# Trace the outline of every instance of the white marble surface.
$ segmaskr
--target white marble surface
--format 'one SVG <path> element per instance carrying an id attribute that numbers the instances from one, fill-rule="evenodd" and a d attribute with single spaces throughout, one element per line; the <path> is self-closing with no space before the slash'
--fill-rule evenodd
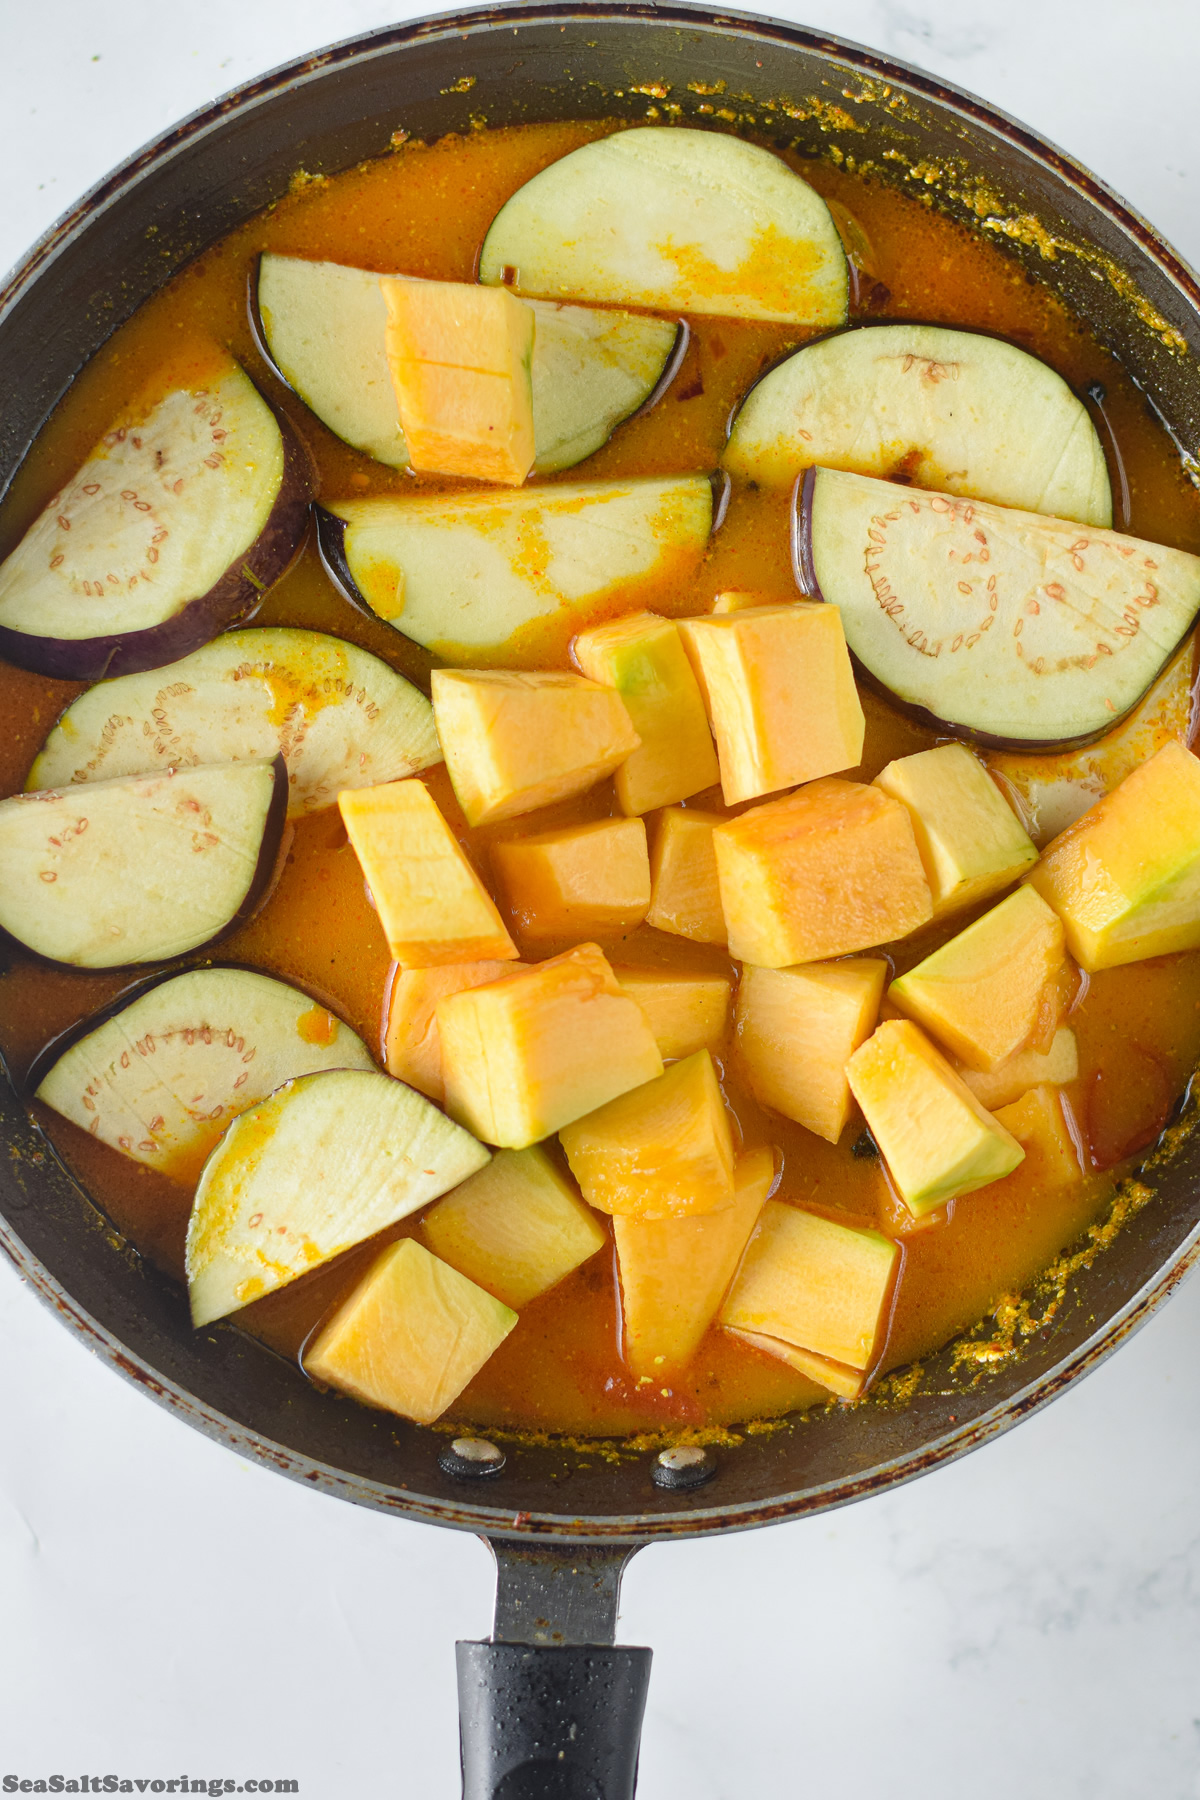
<path id="1" fill-rule="evenodd" d="M 903 1800 L 1196 1800 L 1200 1795 L 1200 1388 L 1200 1285 L 1192 1284 L 1134 1343 L 1074 1392 L 991 1448 L 904 1491 L 811 1523 L 644 1553 L 627 1578 L 622 1637 L 657 1647 L 640 1791 L 649 1800 L 756 1800 L 767 1794 Z M 489 1558 L 474 1540 L 361 1512 L 299 1489 L 208 1444 L 97 1366 L 5 1269 L 0 1271 L 0 1597 L 0 1772 L 297 1777 L 306 1800 L 454 1800 L 457 1788 L 452 1641 L 488 1630 Z M 1124 193 L 1200 265 L 1200 117 L 1195 100 L 1200 14 L 1194 0 L 1006 0 L 816 0 L 796 6 L 779 11 L 912 60 L 990 98 L 1071 150 Z M 212 0 L 192 8 L 142 0 L 3 0 L 0 69 L 0 263 L 6 263 L 88 184 L 151 135 L 229 86 L 322 42 L 408 14 L 374 0 Z"/>

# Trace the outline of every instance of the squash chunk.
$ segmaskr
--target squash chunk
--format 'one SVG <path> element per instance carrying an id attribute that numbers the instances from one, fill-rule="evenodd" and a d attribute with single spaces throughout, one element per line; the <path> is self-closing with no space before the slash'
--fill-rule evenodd
<path id="1" fill-rule="evenodd" d="M 424 784 L 411 778 L 372 788 L 345 791 L 337 796 L 340 812 L 372 897 L 393 959 L 404 967 L 425 967 L 484 959 L 513 960 L 519 954 L 490 897 Z"/>
<path id="2" fill-rule="evenodd" d="M 579 634 L 574 643 L 574 655 L 585 677 L 618 691 L 642 743 L 616 771 L 614 779 L 618 800 L 626 815 L 638 815 L 682 800 L 717 783 L 719 768 L 702 697 L 675 622 L 650 613 L 640 613 Z"/>
<path id="3" fill-rule="evenodd" d="M 726 944 L 726 926 L 722 909 L 713 837 L 715 827 L 722 823 L 720 815 L 676 807 L 663 810 L 657 823 L 651 859 L 652 899 L 646 922 L 658 929 L 703 943 Z"/>
<path id="4" fill-rule="evenodd" d="M 930 920 L 932 900 L 906 807 L 874 787 L 830 777 L 813 783 L 794 794 L 753 809 L 715 828 L 713 838 L 731 956 L 770 969 L 825 960 L 899 939 Z"/>
<path id="5" fill-rule="evenodd" d="M 1032 888 L 1021 887 L 892 984 L 887 997 L 899 1011 L 912 1018 L 972 1068 L 992 1072 L 1024 1048 L 1047 1048 L 1070 996 L 1071 984 L 1063 927 L 1057 916 Z"/>
<path id="6" fill-rule="evenodd" d="M 895 1243 L 877 1231 L 847 1227 L 783 1202 L 768 1201 L 720 1317 L 725 1326 L 774 1338 L 860 1371 L 868 1368 L 879 1343 L 899 1252 Z"/>
<path id="7" fill-rule="evenodd" d="M 682 1059 L 701 1049 L 715 1050 L 724 1037 L 728 1021 L 732 982 L 728 976 L 679 973 L 662 970 L 615 967 L 614 971 L 622 988 L 635 999 L 648 1019 L 661 1055 L 667 1060 Z"/>
<path id="8" fill-rule="evenodd" d="M 520 485 L 531 470 L 535 454 L 532 379 L 535 315 L 533 309 L 502 288 L 487 288 L 465 283 L 409 280 L 383 277 L 380 284 L 387 307 L 386 355 L 412 469 Z"/>
<path id="9" fill-rule="evenodd" d="M 1075 1081 L 1079 1074 L 1078 1046 L 1074 1031 L 1066 1026 L 1059 1026 L 1048 1049 L 1044 1052 L 1030 1049 L 1020 1051 L 993 1071 L 983 1072 L 960 1067 L 958 1072 L 983 1106 L 994 1113 L 1017 1100 L 1031 1088 L 1047 1085 L 1061 1085 Z"/>
<path id="10" fill-rule="evenodd" d="M 308 1376 L 334 1387 L 360 1401 L 427 1425 L 449 1407 L 517 1323 L 517 1314 L 411 1238 L 387 1246 L 321 1331 L 303 1359 Z"/>
<path id="11" fill-rule="evenodd" d="M 432 1252 L 507 1305 L 518 1310 L 555 1285 L 608 1243 L 606 1232 L 541 1149 L 529 1148 L 520 1151 L 502 1150 L 480 1171 L 436 1204 L 423 1220 L 423 1235 Z"/>
<path id="12" fill-rule="evenodd" d="M 524 965 L 491 959 L 422 969 L 395 968 L 389 985 L 384 1042 L 385 1065 L 389 1073 L 441 1105 L 444 1099 L 441 1045 L 436 1018 L 436 1004 L 448 995 L 495 981 Z"/>
<path id="13" fill-rule="evenodd" d="M 948 1201 L 1007 1175 L 1024 1159 L 1022 1146 L 983 1106 L 921 1030 L 908 1020 L 888 1020 L 851 1056 L 845 1072 L 902 1201 L 916 1218 L 937 1209 Z"/>
<path id="14" fill-rule="evenodd" d="M 1178 742 L 1170 741 L 1049 845 L 1028 881 L 1063 919 L 1070 951 L 1085 970 L 1092 972 L 1200 946 L 1200 762 Z"/>
<path id="15" fill-rule="evenodd" d="M 766 1335 L 725 1326 L 726 1335 L 786 1363 L 795 1370 L 845 1400 L 857 1400 L 864 1391 L 866 1383 L 864 1372 Z"/>
<path id="16" fill-rule="evenodd" d="M 645 827 L 640 818 L 620 818 L 493 844 L 492 867 L 503 897 L 522 937 L 530 940 L 611 935 L 632 929 L 644 919 L 651 900 L 651 879 Z"/>
<path id="17" fill-rule="evenodd" d="M 471 827 L 511 818 L 580 794 L 616 769 L 641 742 L 617 692 L 569 673 L 545 672 L 434 670 L 431 681 L 434 717 L 453 788 Z"/>
<path id="18" fill-rule="evenodd" d="M 878 958 L 775 969 L 744 967 L 736 1007 L 737 1050 L 757 1099 L 829 1141 L 836 1144 L 850 1117 L 852 1098 L 844 1070 L 847 1060 L 874 1030 L 888 965 Z"/>
<path id="19" fill-rule="evenodd" d="M 599 947 L 586 944 L 489 985 L 454 994 L 438 1002 L 436 1014 L 441 1043 L 447 1110 L 489 1143 L 520 1150 L 662 1073 L 662 1061 L 644 1013 L 620 987 Z"/>
<path id="20" fill-rule="evenodd" d="M 681 621 L 679 631 L 703 691 L 717 743 L 724 801 L 730 805 L 854 767 L 861 760 L 865 723 L 837 608 L 818 602 L 798 601 Z"/>
<path id="21" fill-rule="evenodd" d="M 1061 1094 L 1052 1086 L 1040 1084 L 997 1112 L 996 1118 L 1022 1145 L 1027 1157 L 1020 1170 L 1020 1180 L 1033 1191 L 1049 1192 L 1072 1186 L 1082 1180 L 1083 1174 L 1078 1148 L 1070 1130 Z"/>
<path id="22" fill-rule="evenodd" d="M 730 1205 L 734 1197 L 734 1154 L 730 1123 L 711 1055 L 704 1049 L 670 1067 L 657 1078 L 586 1115 L 560 1131 L 560 1141 L 586 1200 L 600 1211 L 642 1219 L 675 1219 L 714 1212 Z"/>
<path id="23" fill-rule="evenodd" d="M 907 806 L 932 895 L 935 919 L 987 898 L 1017 880 L 1037 859 L 1037 851 L 1017 817 L 979 760 L 963 744 L 951 743 L 893 761 L 875 779 L 875 785 Z"/>
<path id="24" fill-rule="evenodd" d="M 681 1368 L 690 1361 L 720 1307 L 775 1178 L 775 1158 L 771 1149 L 759 1149 L 738 1159 L 734 1175 L 734 1202 L 720 1211 L 687 1217 L 649 1220 L 617 1215 L 614 1224 L 623 1311 L 623 1359 L 638 1376 Z"/>

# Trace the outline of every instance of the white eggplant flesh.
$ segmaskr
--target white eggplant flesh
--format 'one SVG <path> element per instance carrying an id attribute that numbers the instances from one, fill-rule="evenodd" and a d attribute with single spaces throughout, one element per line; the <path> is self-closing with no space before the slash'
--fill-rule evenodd
<path id="1" fill-rule="evenodd" d="M 801 471 L 813 465 L 837 468 L 1103 527 L 1112 525 L 1112 497 L 1103 449 L 1087 409 L 1055 371 L 1036 357 L 998 338 L 934 326 L 900 323 L 855 328 L 806 346 L 763 377 L 748 394 L 734 422 L 722 465 L 734 476 L 766 486 L 790 485 Z"/>
<path id="2" fill-rule="evenodd" d="M 733 136 L 694 129 L 647 127 L 621 131 L 583 146 L 550 165 L 519 189 L 498 213 L 483 244 L 479 274 L 484 284 L 505 284 L 518 294 L 704 315 L 730 316 L 828 328 L 844 323 L 848 300 L 847 264 L 839 235 L 825 201 L 774 153 Z"/>
<path id="3" fill-rule="evenodd" d="M 266 252 L 260 260 L 256 300 L 264 347 L 283 379 L 335 436 L 384 464 L 403 469 L 410 464 L 385 349 L 387 313 L 377 272 Z M 532 377 L 536 473 L 552 473 L 575 465 L 602 445 L 619 423 L 643 406 L 661 383 L 679 334 L 678 322 L 617 310 L 602 310 L 534 301 L 535 331 Z"/>
<path id="4" fill-rule="evenodd" d="M 377 499 L 340 503 L 317 517 L 326 564 L 346 595 L 450 663 L 470 665 L 478 656 L 499 656 L 523 630 L 539 622 L 584 619 L 611 592 L 619 590 L 623 610 L 635 610 L 667 578 L 687 579 L 704 553 L 712 520 L 712 487 L 707 475 L 586 484 L 563 484 L 509 493 L 461 493 L 409 499 Z"/>
<path id="5" fill-rule="evenodd" d="M 170 391 L 146 412 L 138 412 L 108 433 L 73 478 L 50 502 L 0 568 L 0 656 L 37 673 L 93 681 L 159 667 L 191 652 L 252 612 L 290 564 L 306 529 L 313 478 L 306 453 L 239 367 L 226 357 L 206 382 Z"/>
<path id="6" fill-rule="evenodd" d="M 489 1151 L 424 1097 L 385 1074 L 342 1069 L 300 1077 L 234 1120 L 203 1168 L 189 1221 L 186 1262 L 193 1320 L 197 1327 L 222 1317 L 279 1288 L 408 1216 L 460 1183 L 491 1160 Z"/>
<path id="7" fill-rule="evenodd" d="M 55 962 L 96 969 L 170 960 L 213 941 L 249 917 L 268 893 L 274 876 L 286 814 L 286 771 L 281 758 L 113 780 L 21 795 L 0 802 L 0 927 L 37 954 Z"/>
<path id="8" fill-rule="evenodd" d="M 1108 732 L 1142 699 L 1177 649 L 1200 609 L 1200 556 L 1073 522 L 910 488 L 841 471 L 815 469 L 805 476 L 797 528 L 797 572 L 803 590 L 839 607 L 848 647 L 878 686 L 926 719 L 990 746 L 1035 749 L 1086 743 Z"/>
<path id="9" fill-rule="evenodd" d="M 287 767 L 289 817 L 306 815 L 335 803 L 338 792 L 403 778 L 442 761 L 429 700 L 376 656 L 342 639 L 299 628 L 277 627 L 233 631 L 168 667 L 96 685 L 73 702 L 51 732 L 30 773 L 27 786 L 36 789 L 92 782 L 129 774 L 283 755 Z"/>
<path id="10" fill-rule="evenodd" d="M 180 1181 L 193 1182 L 233 1117 L 261 1101 L 290 1079 L 332 1068 L 373 1069 L 373 1062 L 360 1037 L 303 991 L 255 970 L 209 966 L 167 978 L 84 1026 L 68 1048 L 50 1047 L 55 1059 L 36 1087 L 36 1097 L 95 1138 L 132 1159 Z"/>

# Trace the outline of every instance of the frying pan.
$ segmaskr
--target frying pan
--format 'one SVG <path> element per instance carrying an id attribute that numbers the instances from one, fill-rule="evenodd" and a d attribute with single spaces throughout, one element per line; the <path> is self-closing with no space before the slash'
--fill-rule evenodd
<path id="1" fill-rule="evenodd" d="M 599 1459 L 558 1444 L 505 1444 L 502 1468 L 447 1456 L 447 1437 L 319 1392 L 266 1348 L 225 1325 L 193 1334 L 183 1294 L 104 1225 L 7 1080 L 0 1082 L 0 1246 L 46 1302 L 105 1361 L 196 1428 L 290 1477 L 362 1505 L 485 1535 L 496 1554 L 498 1577 L 494 1639 L 458 1647 L 466 1800 L 627 1800 L 633 1791 L 650 1651 L 613 1645 L 620 1573 L 635 1549 L 659 1538 L 732 1531 L 831 1508 L 902 1483 L 982 1444 L 1073 1384 L 1160 1306 L 1200 1254 L 1200 1143 L 1189 1101 L 1139 1177 L 1150 1194 L 1106 1251 L 1076 1274 L 1052 1320 L 984 1379 L 962 1380 L 949 1349 L 930 1361 L 907 1405 L 834 1408 L 676 1473 L 703 1483 L 674 1487 L 651 1450 Z M 386 151 L 398 129 L 426 139 L 471 128 L 472 116 L 502 124 L 585 116 L 656 117 L 666 94 L 684 124 L 713 124 L 711 91 L 723 82 L 724 112 L 808 156 L 853 159 L 995 239 L 1061 296 L 1142 387 L 1188 459 L 1200 449 L 1200 283 L 1146 222 L 1060 151 L 973 97 L 844 41 L 751 15 L 633 3 L 473 10 L 375 32 L 281 68 L 188 119 L 110 175 L 37 244 L 0 292 L 0 482 L 6 485 L 61 393 L 116 326 L 200 249 L 285 192 L 296 166 L 329 173 Z"/>

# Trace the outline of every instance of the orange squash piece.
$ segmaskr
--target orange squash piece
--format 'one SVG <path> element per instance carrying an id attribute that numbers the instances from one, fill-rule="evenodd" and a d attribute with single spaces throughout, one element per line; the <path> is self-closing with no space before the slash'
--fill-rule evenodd
<path id="1" fill-rule="evenodd" d="M 507 1305 L 519 1311 L 608 1244 L 606 1231 L 541 1148 L 531 1147 L 521 1151 L 499 1150 L 476 1177 L 470 1177 L 431 1208 L 422 1224 L 422 1236 L 434 1253 Z"/>
<path id="2" fill-rule="evenodd" d="M 602 1212 L 642 1219 L 674 1219 L 713 1212 L 730 1205 L 734 1197 L 734 1153 L 729 1117 L 710 1053 L 700 1051 L 668 1068 L 661 1076 L 582 1117 L 560 1131 L 560 1140 L 586 1201 Z"/>
<path id="3" fill-rule="evenodd" d="M 682 1059 L 701 1049 L 716 1050 L 727 1030 L 732 984 L 729 976 L 613 966 L 622 988 L 638 1002 L 649 1022 L 664 1060 Z"/>
<path id="4" fill-rule="evenodd" d="M 534 310 L 501 287 L 383 277 L 380 284 L 387 307 L 386 354 L 412 469 L 520 486 L 533 465 L 535 449 L 532 390 L 532 364 L 535 318 Z"/>
<path id="5" fill-rule="evenodd" d="M 435 722 L 455 794 L 470 825 L 477 826 L 505 820 L 578 795 L 608 775 L 636 749 L 640 741 L 618 693 L 567 672 L 434 670 L 430 683 Z"/>
<path id="6" fill-rule="evenodd" d="M 862 1371 L 764 1334 L 725 1326 L 724 1330 L 728 1336 L 781 1361 L 819 1385 L 824 1387 L 841 1399 L 852 1401 L 860 1397 L 866 1387 L 866 1377 Z"/>
<path id="7" fill-rule="evenodd" d="M 895 1243 L 875 1230 L 852 1228 L 782 1202 L 768 1201 L 719 1318 L 724 1326 L 785 1342 L 861 1372 L 869 1367 L 879 1344 L 899 1253 Z"/>
<path id="8" fill-rule="evenodd" d="M 713 838 L 730 952 L 737 959 L 771 968 L 827 960 L 902 938 L 932 918 L 932 900 L 906 807 L 875 787 L 830 777 L 812 783 L 786 798 L 762 805 L 716 827 Z"/>
<path id="9" fill-rule="evenodd" d="M 444 1099 L 441 1046 L 436 1017 L 437 1002 L 448 995 L 495 981 L 523 966 L 510 961 L 485 960 L 427 968 L 394 967 L 388 989 L 384 1045 L 385 1065 L 389 1073 L 441 1105 Z"/>
<path id="10" fill-rule="evenodd" d="M 851 1115 L 852 1098 L 845 1072 L 846 1061 L 874 1030 L 888 965 L 878 957 L 774 970 L 747 965 L 743 970 L 736 1008 L 738 1053 L 757 1099 L 834 1144 L 838 1141 Z"/>
<path id="11" fill-rule="evenodd" d="M 1074 1082 L 1079 1076 L 1078 1044 L 1074 1031 L 1066 1026 L 1059 1026 L 1047 1051 L 1022 1050 L 993 1071 L 986 1073 L 959 1066 L 958 1071 L 984 1107 L 996 1114 L 1033 1088 L 1046 1085 L 1055 1086 Z"/>
<path id="12" fill-rule="evenodd" d="M 637 818 L 613 819 L 494 844 L 491 852 L 494 877 L 522 938 L 532 941 L 569 937 L 584 938 L 609 936 L 630 930 L 643 920 L 651 901 L 651 875 L 644 822 Z"/>
<path id="13" fill-rule="evenodd" d="M 680 801 L 717 783 L 719 769 L 702 696 L 675 622 L 650 613 L 639 613 L 581 633 L 574 642 L 575 659 L 586 677 L 614 688 L 621 696 L 642 743 L 615 772 L 614 783 L 623 812 L 638 815 Z"/>
<path id="14" fill-rule="evenodd" d="M 640 1219 L 619 1215 L 613 1221 L 621 1288 L 623 1319 L 622 1357 L 636 1375 L 653 1375 L 681 1368 L 690 1361 L 720 1307 L 775 1178 L 775 1157 L 771 1149 L 759 1149 L 738 1159 L 734 1171 L 734 1202 L 721 1210 L 682 1218 Z"/>
<path id="15" fill-rule="evenodd" d="M 1018 889 L 889 986 L 888 997 L 894 1007 L 923 1026 L 937 1040 L 974 1070 L 993 1071 L 1025 1048 L 1048 1049 L 1073 989 L 1062 922 L 1031 886 Z"/>
<path id="16" fill-rule="evenodd" d="M 305 1372 L 365 1403 L 427 1425 L 439 1417 L 457 1397 L 517 1323 L 516 1313 L 412 1239 L 403 1239 L 385 1248 L 321 1331 L 303 1359 Z"/>
<path id="17" fill-rule="evenodd" d="M 865 721 L 837 607 L 807 600 L 680 621 L 679 630 L 702 690 L 716 738 L 724 801 L 731 805 L 854 767 L 861 760 Z"/>
<path id="18" fill-rule="evenodd" d="M 600 948 L 587 944 L 493 983 L 451 995 L 437 1004 L 447 1111 L 488 1143 L 520 1150 L 662 1073 L 662 1061 L 644 1013 L 620 987 Z"/>
<path id="19" fill-rule="evenodd" d="M 394 961 L 406 968 L 460 963 L 482 959 L 513 960 L 519 954 L 494 904 L 423 782 L 411 778 L 371 788 L 345 791 L 338 795 L 339 809 L 374 902 Z"/>
<path id="20" fill-rule="evenodd" d="M 712 833 L 722 822 L 720 815 L 676 806 L 661 812 L 655 831 L 651 860 L 652 898 L 646 921 L 655 928 L 699 942 L 724 945 L 727 938 Z"/>
<path id="21" fill-rule="evenodd" d="M 1073 1186 L 1083 1179 L 1079 1149 L 1069 1123 L 1062 1095 L 1055 1086 L 1039 1085 L 996 1112 L 997 1121 L 1019 1142 L 1025 1152 L 1025 1159 L 1014 1177 L 1033 1192 L 1046 1193 Z"/>

